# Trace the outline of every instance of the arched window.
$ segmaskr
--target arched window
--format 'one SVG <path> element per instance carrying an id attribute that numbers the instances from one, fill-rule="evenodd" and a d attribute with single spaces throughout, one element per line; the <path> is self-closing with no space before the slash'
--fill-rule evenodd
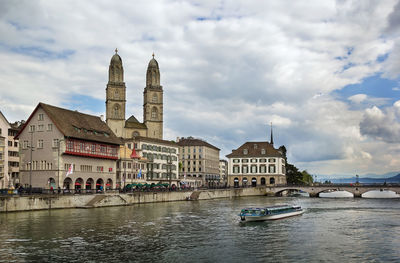
<path id="1" fill-rule="evenodd" d="M 273 177 L 270 178 L 270 183 L 271 185 L 275 184 L 275 178 Z"/>
<path id="2" fill-rule="evenodd" d="M 157 119 L 157 108 L 155 107 L 153 107 L 151 113 L 151 119 Z"/>
<path id="3" fill-rule="evenodd" d="M 152 101 L 153 103 L 157 103 L 158 101 L 158 99 L 157 94 L 154 93 L 152 97 Z"/>

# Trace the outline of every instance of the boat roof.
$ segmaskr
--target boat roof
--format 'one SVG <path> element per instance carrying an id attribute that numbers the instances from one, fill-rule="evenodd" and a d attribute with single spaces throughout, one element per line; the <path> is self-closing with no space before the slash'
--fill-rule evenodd
<path id="1" fill-rule="evenodd" d="M 284 204 L 286 205 L 279 205 L 266 207 L 260 208 L 245 208 L 241 210 L 271 210 L 269 211 L 274 210 L 286 209 L 288 208 L 301 207 L 297 205 L 290 205 Z"/>

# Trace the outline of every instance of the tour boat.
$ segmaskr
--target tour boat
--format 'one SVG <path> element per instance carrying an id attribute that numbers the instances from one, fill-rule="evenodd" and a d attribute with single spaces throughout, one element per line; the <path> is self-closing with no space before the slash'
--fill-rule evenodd
<path id="1" fill-rule="evenodd" d="M 293 216 L 300 215 L 305 211 L 299 206 L 281 205 L 277 205 L 279 206 L 274 206 L 262 208 L 248 208 L 242 209 L 239 215 L 242 221 L 259 221 L 274 220 Z"/>

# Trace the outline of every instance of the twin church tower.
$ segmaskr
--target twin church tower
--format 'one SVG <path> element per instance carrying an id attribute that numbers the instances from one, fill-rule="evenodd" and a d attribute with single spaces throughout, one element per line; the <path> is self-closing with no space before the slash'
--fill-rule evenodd
<path id="1" fill-rule="evenodd" d="M 146 85 L 143 94 L 143 123 L 139 122 L 133 115 L 126 120 L 125 118 L 126 108 L 126 88 L 124 80 L 124 72 L 121 58 L 118 54 L 116 49 L 109 66 L 109 80 L 106 89 L 106 123 L 118 137 L 126 139 L 133 138 L 139 136 L 159 139 L 163 139 L 163 90 L 160 84 L 160 73 L 158 63 L 154 58 L 154 54 L 148 65 L 146 77 Z"/>

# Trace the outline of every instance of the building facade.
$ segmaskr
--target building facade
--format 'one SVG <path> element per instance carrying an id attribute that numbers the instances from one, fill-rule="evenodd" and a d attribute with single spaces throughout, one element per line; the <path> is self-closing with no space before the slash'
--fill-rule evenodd
<path id="1" fill-rule="evenodd" d="M 56 107 L 42 103 L 39 103 L 16 137 L 20 142 L 20 182 L 25 187 L 37 187 L 51 189 L 63 188 L 65 189 L 88 190 L 112 188 L 116 188 L 116 164 L 121 141 L 99 117 Z"/>
<path id="2" fill-rule="evenodd" d="M 250 186 L 255 187 L 261 185 L 267 186 L 278 185 L 286 185 L 286 165 L 284 156 L 282 152 L 274 148 L 272 143 L 266 142 L 247 142 L 235 150 L 233 150 L 231 154 L 227 155 L 228 161 L 228 185 L 236 187 L 248 187 Z"/>
<path id="3" fill-rule="evenodd" d="M 221 182 L 224 187 L 228 186 L 228 162 L 225 160 L 220 160 L 219 163 L 219 170 Z"/>
<path id="4" fill-rule="evenodd" d="M 163 140 L 163 89 L 160 83 L 160 72 L 158 63 L 154 58 L 154 54 L 148 65 L 146 76 L 146 85 L 143 94 L 143 123 L 138 121 L 138 119 L 133 115 L 126 120 L 126 88 L 124 80 L 124 72 L 121 58 L 118 54 L 116 49 L 116 52 L 111 59 L 109 67 L 109 79 L 106 90 L 106 123 L 117 136 L 126 139 L 133 138 L 138 136 L 159 139 Z"/>
<path id="5" fill-rule="evenodd" d="M 219 155 L 220 149 L 202 140 L 191 137 L 183 138 L 177 138 L 177 143 L 179 146 L 179 160 L 181 164 L 179 174 L 181 179 L 187 180 L 191 179 L 195 181 L 194 187 L 198 187 L 202 186 L 209 187 L 218 187 L 222 185 L 222 183 L 219 171 Z"/>
<path id="6" fill-rule="evenodd" d="M 5 117 L 0 111 L 0 189 L 9 188 L 15 187 L 19 182 L 18 176 L 19 174 L 19 141 L 13 137 L 18 133 L 21 126 L 21 122 L 9 123 Z"/>
<path id="7" fill-rule="evenodd" d="M 121 188 L 123 189 L 126 185 L 134 183 L 139 183 L 143 184 L 147 183 L 147 166 L 148 160 L 140 156 L 136 153 L 136 149 L 134 147 L 134 143 L 129 140 L 125 140 L 124 145 L 120 145 L 120 151 L 119 158 L 117 162 L 117 174 L 116 176 L 117 188 Z"/>
<path id="8" fill-rule="evenodd" d="M 180 180 L 178 176 L 178 146 L 175 142 L 152 138 L 144 137 L 135 137 L 135 139 L 126 143 L 131 143 L 137 154 L 142 158 L 147 160 L 145 176 L 147 183 L 168 183 L 172 187 L 180 187 Z"/>

